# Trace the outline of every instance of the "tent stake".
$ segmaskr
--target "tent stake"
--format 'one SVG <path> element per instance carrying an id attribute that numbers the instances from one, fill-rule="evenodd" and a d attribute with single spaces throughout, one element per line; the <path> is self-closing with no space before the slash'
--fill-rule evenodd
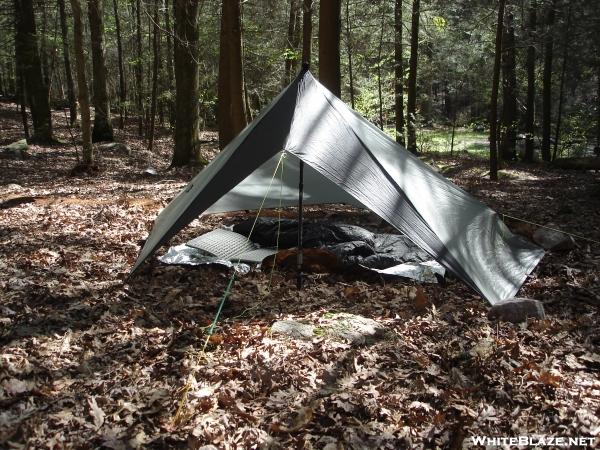
<path id="1" fill-rule="evenodd" d="M 298 240 L 297 263 L 297 286 L 298 290 L 301 290 L 303 286 L 303 274 L 302 270 L 303 262 L 303 182 L 304 162 L 300 159 L 299 168 L 299 188 L 298 211 Z"/>

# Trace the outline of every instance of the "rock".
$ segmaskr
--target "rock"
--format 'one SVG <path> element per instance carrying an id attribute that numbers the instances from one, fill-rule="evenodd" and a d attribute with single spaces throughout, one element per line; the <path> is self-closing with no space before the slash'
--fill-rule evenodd
<path id="1" fill-rule="evenodd" d="M 13 183 L 6 185 L 5 188 L 8 191 L 15 191 L 22 190 L 23 188 L 21 185 Z"/>
<path id="2" fill-rule="evenodd" d="M 491 320 L 505 321 L 515 323 L 524 322 L 529 318 L 540 319 L 544 319 L 545 315 L 543 303 L 538 300 L 525 298 L 516 298 L 505 300 L 492 306 L 488 313 L 488 318 Z"/>
<path id="3" fill-rule="evenodd" d="M 297 321 L 291 320 L 283 320 L 281 321 L 277 321 L 272 325 L 271 330 L 273 333 L 282 334 L 298 339 L 311 339 L 315 337 L 315 326 L 306 324 Z"/>
<path id="4" fill-rule="evenodd" d="M 566 251 L 574 249 L 576 245 L 572 236 L 548 228 L 556 229 L 557 227 L 555 224 L 549 223 L 546 228 L 539 228 L 534 232 L 532 237 L 535 242 L 546 250 L 557 251 Z"/>
<path id="5" fill-rule="evenodd" d="M 383 337 L 387 331 L 385 327 L 374 320 L 360 316 L 346 313 L 335 313 L 337 314 L 326 315 L 318 326 L 303 323 L 293 320 L 287 320 L 277 321 L 272 325 L 271 330 L 273 333 L 286 335 L 293 338 L 310 340 L 316 337 L 322 337 L 333 340 L 346 342 L 352 345 L 362 345 L 371 343 Z"/>
<path id="6" fill-rule="evenodd" d="M 385 327 L 374 320 L 357 315 L 346 313 L 337 313 L 326 319 L 322 327 L 326 335 L 336 340 L 340 340 L 345 341 L 353 345 L 361 345 L 371 343 L 383 337 L 387 331 Z"/>
<path id="7" fill-rule="evenodd" d="M 28 145 L 26 139 L 22 139 L 11 144 L 3 148 L 2 155 L 4 158 L 20 160 L 25 160 L 31 157 L 28 151 Z"/>
<path id="8" fill-rule="evenodd" d="M 118 142 L 112 142 L 110 143 L 102 144 L 98 146 L 98 150 L 104 153 L 110 153 L 114 155 L 131 156 L 131 148 L 127 144 Z"/>
<path id="9" fill-rule="evenodd" d="M 153 177 L 158 175 L 158 173 L 156 169 L 152 167 L 147 167 L 142 173 L 143 176 L 148 177 Z"/>

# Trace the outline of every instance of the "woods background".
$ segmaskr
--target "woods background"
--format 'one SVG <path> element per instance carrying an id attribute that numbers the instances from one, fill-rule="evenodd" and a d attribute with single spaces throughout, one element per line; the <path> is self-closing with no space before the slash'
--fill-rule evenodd
<path id="1" fill-rule="evenodd" d="M 493 160 L 497 143 L 501 159 L 533 161 L 536 149 L 547 162 L 564 154 L 585 156 L 600 145 L 600 59 L 599 15 L 595 2 L 551 0 L 489 1 L 484 0 L 436 1 L 377 0 L 285 1 L 176 1 L 108 0 L 71 1 L 1 0 L 0 95 L 22 105 L 24 133 L 39 142 L 53 142 L 50 108 L 69 108 L 70 122 L 79 126 L 79 111 L 86 109 L 86 91 L 76 87 L 90 83 L 89 100 L 94 110 L 92 141 L 114 140 L 114 130 L 134 125 L 151 150 L 157 126 L 174 134 L 173 165 L 206 164 L 199 152 L 199 131 L 218 129 L 221 149 L 297 74 L 304 59 L 333 92 L 412 151 L 452 150 L 465 131 L 489 134 Z M 26 119 L 25 110 L 30 108 L 32 125 Z"/>

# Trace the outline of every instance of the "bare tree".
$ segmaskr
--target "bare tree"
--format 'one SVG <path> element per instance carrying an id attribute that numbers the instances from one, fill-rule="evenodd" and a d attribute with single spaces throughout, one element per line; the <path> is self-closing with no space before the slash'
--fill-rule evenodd
<path id="1" fill-rule="evenodd" d="M 551 124 L 552 102 L 552 77 L 553 55 L 553 46 L 554 42 L 553 38 L 555 14 L 555 7 L 556 1 L 552 0 L 547 13 L 546 30 L 546 40 L 544 52 L 543 91 L 542 89 L 542 143 L 541 152 L 543 161 L 551 161 Z"/>
<path id="2" fill-rule="evenodd" d="M 319 13 L 319 78 L 322 84 L 338 97 L 342 96 L 341 95 L 340 43 L 341 19 L 340 17 L 341 7 L 341 0 L 321 1 Z"/>
<path id="3" fill-rule="evenodd" d="M 534 157 L 535 111 L 535 81 L 536 49 L 535 42 L 537 23 L 537 0 L 531 0 L 529 12 L 529 43 L 527 51 L 526 69 L 527 73 L 527 95 L 526 106 L 525 129 L 526 138 L 525 143 L 525 151 L 524 160 L 527 162 L 532 162 Z"/>
<path id="4" fill-rule="evenodd" d="M 17 61 L 23 81 L 25 91 L 31 110 L 33 126 L 33 134 L 30 142 L 43 143 L 53 143 L 52 125 L 49 101 L 49 91 L 42 72 L 42 66 L 39 54 L 34 13 L 32 0 L 15 0 L 15 46 Z"/>
<path id="5" fill-rule="evenodd" d="M 124 65 L 123 58 L 123 50 L 121 34 L 121 29 L 119 13 L 118 0 L 113 0 L 113 9 L 114 13 L 117 43 L 118 66 L 119 72 L 119 116 L 120 114 L 119 123 L 119 129 L 123 129 L 125 120 L 126 110 L 127 91 Z"/>
<path id="6" fill-rule="evenodd" d="M 73 78 L 70 59 L 69 48 L 68 28 L 64 0 L 58 0 L 63 48 L 63 57 L 65 72 L 65 76 L 67 87 L 67 91 L 69 107 L 70 119 L 71 125 L 77 120 L 77 105 Z"/>
<path id="7" fill-rule="evenodd" d="M 404 75 L 403 52 L 403 13 L 402 15 L 403 0 L 396 0 L 394 14 L 394 28 L 395 32 L 394 37 L 394 69 L 395 80 L 394 87 L 395 109 L 395 115 L 396 141 L 402 145 L 405 145 L 405 139 L 404 98 Z"/>
<path id="8" fill-rule="evenodd" d="M 517 95 L 516 62 L 515 35 L 513 23 L 514 19 L 512 12 L 505 15 L 505 24 L 503 32 L 502 51 L 502 63 L 503 83 L 502 90 L 503 96 L 501 122 L 501 154 L 503 160 L 516 160 L 517 109 Z"/>
<path id="9" fill-rule="evenodd" d="M 288 24 L 287 45 L 285 59 L 284 86 L 286 86 L 292 79 L 297 69 L 297 63 L 298 59 L 296 55 L 301 39 L 301 0 L 290 0 L 290 11 Z"/>
<path id="10" fill-rule="evenodd" d="M 194 160 L 200 160 L 199 126 L 200 120 L 198 105 L 199 101 L 198 54 L 199 30 L 198 26 L 199 10 L 199 2 L 192 0 L 174 0 L 174 65 L 176 85 L 175 124 L 174 138 L 175 146 L 172 162 L 172 166 L 182 166 L 187 165 Z"/>
<path id="11" fill-rule="evenodd" d="M 159 60 L 160 54 L 159 49 L 160 31 L 158 2 L 155 2 L 153 20 L 153 64 L 152 87 L 151 100 L 150 123 L 150 127 L 148 135 L 148 150 L 153 151 L 155 128 L 155 119 L 157 107 L 158 71 L 159 73 Z"/>
<path id="12" fill-rule="evenodd" d="M 408 91 L 407 109 L 408 121 L 407 127 L 408 135 L 408 150 L 417 154 L 416 133 L 416 97 L 418 60 L 419 42 L 420 3 L 420 0 L 413 0 L 411 34 L 411 50 L 409 64 Z"/>
<path id="13" fill-rule="evenodd" d="M 220 40 L 219 73 L 218 92 L 219 97 L 218 108 L 219 136 L 219 145 L 222 150 L 246 125 L 242 52 L 241 7 L 241 0 L 223 0 L 222 5 Z"/>
<path id="14" fill-rule="evenodd" d="M 312 45 L 312 12 L 313 0 L 303 0 L 303 32 L 302 61 L 310 65 L 311 61 Z"/>
<path id="15" fill-rule="evenodd" d="M 88 0 L 88 9 L 90 28 L 90 36 L 92 51 L 93 88 L 94 121 L 92 133 L 92 141 L 94 142 L 114 140 L 111 118 L 107 82 L 107 73 L 104 50 L 104 40 L 103 7 L 102 0 Z"/>
<path id="16" fill-rule="evenodd" d="M 490 110 L 490 134 L 489 138 L 490 146 L 490 180 L 498 180 L 498 169 L 499 163 L 497 141 L 498 135 L 497 128 L 498 122 L 497 117 L 499 84 L 501 64 L 503 26 L 505 6 L 505 0 L 499 0 L 497 26 L 496 30 L 495 51 Z"/>
<path id="17" fill-rule="evenodd" d="M 83 166 L 92 166 L 94 159 L 91 134 L 91 126 L 90 109 L 89 94 L 86 77 L 85 66 L 85 57 L 83 47 L 83 31 L 82 8 L 79 0 L 70 0 L 71 4 L 74 23 L 73 31 L 74 39 L 74 51 L 78 90 L 77 88 L 81 119 L 83 158 Z"/>

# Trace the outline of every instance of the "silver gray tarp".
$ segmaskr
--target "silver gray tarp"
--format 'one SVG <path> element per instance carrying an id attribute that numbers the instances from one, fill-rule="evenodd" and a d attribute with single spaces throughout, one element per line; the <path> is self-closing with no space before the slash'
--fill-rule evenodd
<path id="1" fill-rule="evenodd" d="M 529 274 L 544 255 L 543 250 L 510 232 L 495 212 L 436 172 L 359 115 L 321 85 L 308 71 L 304 71 L 200 173 L 183 190 L 160 214 L 133 268 L 132 273 L 160 246 L 202 213 L 258 209 L 272 179 L 282 150 L 286 150 L 283 187 L 277 173 L 267 197 L 264 207 L 277 207 L 281 196 L 284 207 L 297 203 L 298 160 L 304 161 L 306 202 L 312 204 L 341 202 L 368 208 L 409 237 L 414 242 L 493 304 L 514 296 Z"/>

